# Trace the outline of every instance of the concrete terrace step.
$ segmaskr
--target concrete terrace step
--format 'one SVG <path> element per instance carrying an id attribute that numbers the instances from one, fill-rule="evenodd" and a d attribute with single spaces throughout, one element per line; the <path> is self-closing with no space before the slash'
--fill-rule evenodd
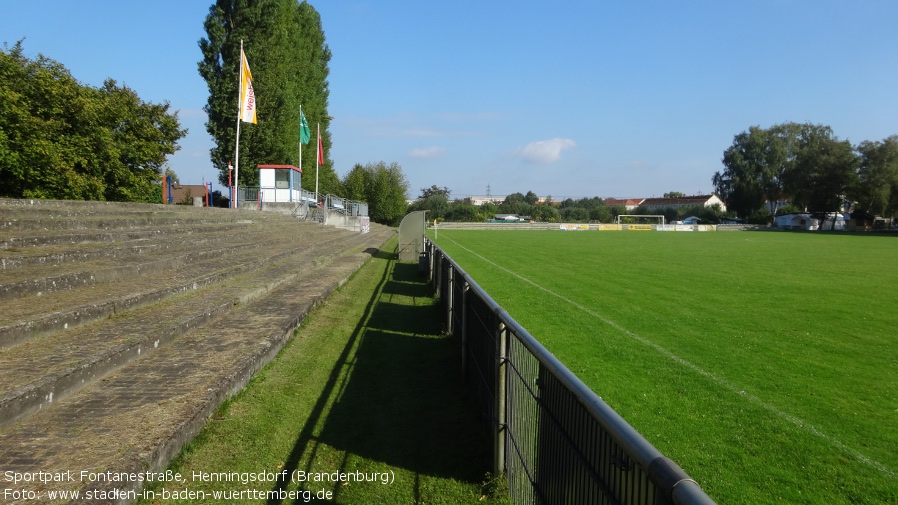
<path id="1" fill-rule="evenodd" d="M 212 208 L 199 208 L 187 205 L 138 204 L 125 202 L 77 201 L 12 199 L 0 198 L 0 223 L 4 216 L 18 217 L 23 216 L 89 217 L 98 217 L 118 215 L 129 215 L 134 217 L 145 218 L 149 216 L 185 216 L 190 219 L 194 218 L 197 212 L 218 214 L 223 219 L 234 219 L 256 213 L 256 209 L 242 209 L 235 214 L 232 209 Z M 277 212 L 267 213 L 258 219 L 278 219 L 278 215 L 285 215 Z"/>
<path id="2" fill-rule="evenodd" d="M 75 291 L 55 292 L 43 297 L 34 297 L 4 302 L 4 314 L 14 320 L 0 327 L 0 349 L 16 345 L 34 336 L 62 331 L 99 319 L 120 315 L 135 308 L 158 302 L 168 297 L 219 283 L 238 274 L 252 271 L 264 265 L 266 261 L 278 261 L 280 257 L 242 258 L 236 265 L 226 264 L 226 260 L 219 260 L 219 268 L 198 277 L 191 270 L 170 272 L 164 278 L 156 277 L 157 283 L 149 287 L 140 279 L 131 279 L 99 286 L 90 286 Z M 296 248 L 282 252 L 280 256 L 297 254 Z M 69 307 L 53 311 L 58 307 Z"/>
<path id="3" fill-rule="evenodd" d="M 174 212 L 161 205 L 156 206 L 144 205 L 142 211 L 113 207 L 93 207 L 77 212 L 65 207 L 10 207 L 0 200 L 0 233 L 24 232 L 29 233 L 41 233 L 56 230 L 84 231 L 89 230 L 121 230 L 147 228 L 162 226 L 167 227 L 197 223 L 199 214 L 203 215 L 202 222 L 209 223 L 232 223 L 244 218 L 245 212 L 234 213 L 226 209 L 201 208 Z"/>
<path id="4" fill-rule="evenodd" d="M 0 426 L 8 425 L 22 416 L 43 408 L 82 387 L 87 383 L 155 349 L 192 328 L 212 321 L 237 306 L 258 299 L 284 283 L 291 282 L 341 253 L 359 240 L 360 234 L 343 234 L 340 240 L 308 244 L 300 253 L 289 255 L 277 261 L 266 261 L 261 268 L 243 273 L 220 283 L 165 299 L 160 302 L 57 334 L 33 338 L 12 349 L 0 350 Z"/>
<path id="5" fill-rule="evenodd" d="M 219 254 L 200 252 L 132 265 L 114 265 L 93 275 L 83 271 L 60 277 L 66 281 L 57 284 L 72 289 L 41 292 L 40 288 L 54 282 L 59 276 L 16 283 L 0 287 L 0 293 L 14 291 L 28 295 L 5 300 L 0 315 L 0 348 L 7 347 L 35 335 L 64 329 L 162 299 L 167 296 L 215 283 L 239 273 L 261 267 L 267 262 L 296 254 L 308 244 L 323 244 L 339 238 L 338 230 L 305 234 L 308 236 L 288 238 L 267 236 L 265 241 L 251 242 L 243 246 L 224 250 Z M 151 278 L 139 275 L 140 268 L 153 274 Z M 0 295 L 0 298 L 10 298 L 14 294 Z"/>
<path id="6" fill-rule="evenodd" d="M 0 460 L 7 471 L 57 471 L 89 469 L 94 471 L 135 472 L 161 469 L 200 428 L 223 400 L 244 386 L 254 372 L 275 356 L 311 307 L 322 300 L 360 266 L 372 249 L 381 246 L 394 231 L 373 225 L 370 234 L 356 234 L 328 253 L 321 251 L 302 273 L 280 282 L 258 298 L 239 304 L 213 321 L 190 330 L 125 365 L 67 398 L 55 400 L 34 415 L 26 417 L 0 431 Z M 126 490 L 128 486 L 100 482 L 89 484 L 88 488 L 109 489 L 110 484 Z M 53 484 L 44 488 L 82 487 L 85 483 Z M 132 489 L 140 483 L 130 483 Z"/>
<path id="7" fill-rule="evenodd" d="M 174 218 L 136 220 L 132 219 L 121 219 L 105 216 L 100 219 L 77 219 L 52 222 L 59 225 L 48 228 L 42 226 L 42 219 L 25 219 L 15 222 L 15 226 L 9 221 L 0 216 L 0 223 L 6 223 L 10 226 L 0 229 L 0 249 L 15 250 L 37 246 L 59 244 L 71 244 L 87 242 L 109 242 L 155 238 L 159 236 L 185 236 L 193 234 L 209 234 L 225 232 L 229 229 L 260 223 L 289 223 L 289 216 L 277 215 L 271 218 L 270 213 L 245 211 L 235 212 L 224 210 L 220 211 L 197 209 L 201 211 L 193 216 Z"/>
<path id="8" fill-rule="evenodd" d="M 18 236 L 10 239 L 19 243 L 18 247 L 0 248 L 0 270 L 5 270 L 4 277 L 14 274 L 15 270 L 34 266 L 39 267 L 62 265 L 67 263 L 88 261 L 92 259 L 113 260 L 133 254 L 137 255 L 164 249 L 177 249 L 194 250 L 198 248 L 215 247 L 215 243 L 227 247 L 239 246 L 254 239 L 252 234 L 262 228 L 266 233 L 271 230 L 259 226 L 253 221 L 245 220 L 240 223 L 224 223 L 196 224 L 169 230 L 158 228 L 137 231 L 115 232 L 96 234 L 42 234 L 31 237 Z M 337 231 L 332 228 L 319 228 L 316 232 L 312 223 L 304 223 L 307 229 L 294 222 L 291 226 L 291 233 L 305 233 L 332 234 Z"/>
<path id="9" fill-rule="evenodd" d="M 102 202 L 73 202 L 41 201 L 13 200 L 0 198 L 0 238 L 11 233 L 40 234 L 55 230 L 118 230 L 130 228 L 141 228 L 183 226 L 199 222 L 204 224 L 221 223 L 239 223 L 245 221 L 287 221 L 290 216 L 274 212 L 258 212 L 250 210 L 234 211 L 230 209 L 210 208 L 198 208 L 183 206 Z"/>
<path id="10" fill-rule="evenodd" d="M 104 470 L 119 472 L 161 469 L 198 430 L 223 399 L 240 389 L 261 366 L 276 355 L 309 309 L 324 298 L 395 232 L 374 224 L 368 234 L 340 230 L 274 213 L 185 207 L 94 202 L 56 202 L 0 199 L 0 348 L 0 465 L 5 471 Z"/>
<path id="11" fill-rule="evenodd" d="M 129 275 L 143 275 L 156 272 L 161 267 L 160 262 L 169 262 L 175 267 L 187 261 L 192 262 L 225 254 L 234 249 L 262 248 L 285 239 L 281 233 L 257 226 L 223 229 L 217 234 L 197 239 L 193 236 L 148 240 L 131 241 L 121 244 L 83 246 L 79 244 L 66 247 L 39 248 L 24 254 L 12 254 L 6 251 L 0 251 L 0 264 L 5 265 L 0 282 L 0 300 L 14 296 L 22 296 L 83 285 L 88 282 L 98 282 L 102 279 L 110 280 Z M 292 234 L 313 235 L 319 240 L 334 235 L 335 230 L 326 231 L 320 228 L 302 226 L 291 222 L 292 226 L 282 228 Z"/>

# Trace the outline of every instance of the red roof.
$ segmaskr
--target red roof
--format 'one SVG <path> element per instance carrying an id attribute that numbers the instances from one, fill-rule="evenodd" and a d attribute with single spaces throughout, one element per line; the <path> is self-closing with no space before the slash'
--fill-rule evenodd
<path id="1" fill-rule="evenodd" d="M 256 167 L 262 169 L 291 169 L 302 173 L 302 170 L 298 167 L 291 165 L 281 165 L 265 164 L 261 164 Z"/>
<path id="2" fill-rule="evenodd" d="M 619 205 L 630 206 L 637 206 L 643 203 L 644 199 L 638 198 L 617 199 L 615 198 L 605 198 L 605 204 L 609 206 Z"/>
<path id="3" fill-rule="evenodd" d="M 676 206 L 693 205 L 704 205 L 708 200 L 712 198 L 712 195 L 698 195 L 694 196 L 689 196 L 669 198 L 651 198 L 645 199 L 642 203 L 643 205 L 651 207 Z"/>

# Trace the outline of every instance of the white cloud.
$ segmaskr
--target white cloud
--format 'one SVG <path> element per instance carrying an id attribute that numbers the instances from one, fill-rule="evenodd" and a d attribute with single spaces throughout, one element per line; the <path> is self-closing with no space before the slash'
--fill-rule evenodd
<path id="1" fill-rule="evenodd" d="M 412 149 L 408 154 L 411 158 L 435 158 L 443 156 L 446 151 L 443 147 L 431 146 L 433 147 Z"/>
<path id="2" fill-rule="evenodd" d="M 572 139 L 555 138 L 547 140 L 531 142 L 518 151 L 519 156 L 526 162 L 541 164 L 546 164 L 555 162 L 560 159 L 562 150 L 575 147 L 576 143 Z"/>

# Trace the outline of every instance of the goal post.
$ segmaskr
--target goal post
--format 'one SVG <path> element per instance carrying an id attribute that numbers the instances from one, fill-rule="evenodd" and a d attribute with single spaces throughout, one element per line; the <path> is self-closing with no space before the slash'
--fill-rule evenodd
<path id="1" fill-rule="evenodd" d="M 666 224 L 664 215 L 618 215 L 616 219 L 616 224 L 620 225 L 623 224 L 645 224 L 664 225 Z"/>

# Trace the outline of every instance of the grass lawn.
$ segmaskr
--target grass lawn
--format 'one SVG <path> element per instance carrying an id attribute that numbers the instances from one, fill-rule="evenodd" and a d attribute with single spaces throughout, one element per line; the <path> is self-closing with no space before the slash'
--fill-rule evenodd
<path id="1" fill-rule="evenodd" d="M 215 497 L 212 492 L 239 493 L 234 503 L 286 503 L 327 502 L 345 504 L 404 504 L 507 503 L 502 484 L 488 475 L 491 453 L 472 406 L 461 394 L 458 352 L 449 337 L 442 336 L 436 306 L 415 264 L 399 264 L 394 261 L 395 237 L 323 305 L 307 317 L 291 342 L 248 386 L 219 410 L 206 427 L 169 467 L 185 476 L 190 491 L 207 493 L 181 503 L 226 502 L 227 495 Z M 297 475 L 306 482 L 254 482 L 252 474 L 260 473 Z M 235 473 L 235 482 L 204 482 L 202 478 L 193 478 L 194 472 Z M 162 500 L 162 486 L 146 488 L 159 494 L 143 503 L 175 503 L 179 500 Z M 334 483 L 334 473 L 348 474 Z M 261 499 L 254 492 L 267 493 Z"/>
<path id="2" fill-rule="evenodd" d="M 677 462 L 720 504 L 804 503 L 802 504 L 898 504 L 898 237 L 762 232 L 675 233 L 440 230 L 437 243 L 503 307 L 663 453 Z"/>

